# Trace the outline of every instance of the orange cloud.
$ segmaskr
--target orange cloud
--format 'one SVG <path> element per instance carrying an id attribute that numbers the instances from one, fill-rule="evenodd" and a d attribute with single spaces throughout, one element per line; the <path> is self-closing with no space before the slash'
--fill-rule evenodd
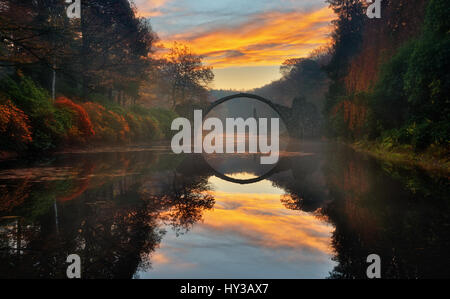
<path id="1" fill-rule="evenodd" d="M 256 245 L 274 249 L 286 247 L 299 249 L 303 248 L 328 254 L 332 252 L 330 241 L 330 236 L 333 228 L 316 217 L 310 214 L 286 209 L 281 203 L 279 194 L 269 194 L 237 193 L 219 192 L 217 191 L 213 194 L 216 200 L 216 204 L 213 211 L 206 211 L 204 217 L 204 222 L 202 225 L 214 230 L 218 233 L 223 232 L 232 232 L 237 233 Z"/>
<path id="2" fill-rule="evenodd" d="M 333 11 L 326 7 L 310 12 L 270 12 L 254 16 L 244 24 L 198 32 L 175 34 L 162 41 L 163 47 L 170 48 L 175 41 L 180 41 L 189 45 L 195 53 L 204 55 L 207 63 L 217 68 L 222 68 L 232 66 L 278 65 L 288 58 L 306 56 L 312 50 L 329 42 L 331 29 L 331 21 L 334 17 Z"/>
<path id="3" fill-rule="evenodd" d="M 136 1 L 135 2 L 138 7 L 139 7 L 138 14 L 139 17 L 153 17 L 162 15 L 162 12 L 158 9 L 161 7 L 169 1 L 170 0 L 138 0 Z"/>
<path id="4" fill-rule="evenodd" d="M 172 262 L 170 258 L 162 253 L 160 252 L 156 252 L 151 255 L 151 257 L 152 263 L 157 264 L 167 264 L 171 262 Z"/>

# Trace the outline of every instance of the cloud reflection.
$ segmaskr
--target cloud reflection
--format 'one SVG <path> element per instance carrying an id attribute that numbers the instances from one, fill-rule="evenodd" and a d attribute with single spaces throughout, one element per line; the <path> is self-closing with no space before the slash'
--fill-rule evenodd
<path id="1" fill-rule="evenodd" d="M 330 238 L 333 227 L 311 214 L 286 209 L 279 200 L 285 191 L 273 186 L 271 182 L 266 180 L 250 185 L 237 185 L 222 180 L 212 176 L 209 180 L 215 191 L 208 191 L 217 199 L 213 209 L 204 213 L 203 221 L 197 224 L 185 235 L 177 236 L 169 231 L 163 240 L 156 259 L 152 258 L 153 270 L 139 275 L 143 277 L 154 277 L 161 278 L 180 277 L 191 278 L 202 277 L 223 278 L 270 277 L 274 278 L 301 277 L 325 277 L 335 264 L 331 260 L 332 252 Z"/>

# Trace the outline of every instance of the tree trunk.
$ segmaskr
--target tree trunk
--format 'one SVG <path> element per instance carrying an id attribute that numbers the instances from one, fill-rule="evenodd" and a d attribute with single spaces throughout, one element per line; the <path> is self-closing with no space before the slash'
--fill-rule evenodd
<path id="1" fill-rule="evenodd" d="M 55 101 L 56 93 L 56 73 L 55 66 L 53 66 L 52 75 L 52 98 L 53 102 Z"/>
<path id="2" fill-rule="evenodd" d="M 82 96 L 85 101 L 87 101 L 88 91 L 89 79 L 88 74 L 89 70 L 88 67 L 88 60 L 89 48 L 88 25 L 86 22 L 85 18 L 82 17 L 81 20 L 82 45 L 81 53 L 82 83 Z M 82 5 L 82 10 L 81 12 L 83 16 L 86 12 L 87 9 L 86 9 L 85 5 Z"/>

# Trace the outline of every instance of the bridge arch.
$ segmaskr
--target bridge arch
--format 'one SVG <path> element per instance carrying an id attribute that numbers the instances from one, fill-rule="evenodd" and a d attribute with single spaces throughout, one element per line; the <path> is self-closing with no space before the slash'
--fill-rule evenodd
<path id="1" fill-rule="evenodd" d="M 257 100 L 266 104 L 274 110 L 278 114 L 280 118 L 284 123 L 285 127 L 287 124 L 286 116 L 277 106 L 283 107 L 275 104 L 273 102 L 263 97 L 256 95 L 248 93 L 240 93 L 221 98 L 214 102 L 203 112 L 207 115 L 213 109 L 219 105 L 228 101 L 232 100 L 236 98 L 249 98 Z M 277 165 L 274 166 L 270 171 L 259 177 L 254 178 L 250 179 L 237 179 L 229 177 L 224 174 L 220 173 L 213 168 L 205 159 L 206 164 L 208 164 L 216 177 L 220 178 L 226 181 L 242 185 L 254 183 L 261 181 L 271 176 L 276 171 Z M 279 159 L 277 163 L 279 163 Z"/>
<path id="2" fill-rule="evenodd" d="M 214 102 L 206 109 L 205 114 L 206 115 L 213 109 L 219 105 L 223 103 L 231 100 L 237 98 L 249 98 L 257 100 L 262 102 L 266 104 L 272 108 L 280 117 L 280 119 L 285 123 L 283 124 L 287 125 L 287 120 L 285 116 L 277 106 L 276 104 L 275 104 L 271 101 L 263 97 L 256 95 L 248 93 L 240 93 L 238 94 L 230 95 L 217 100 Z"/>

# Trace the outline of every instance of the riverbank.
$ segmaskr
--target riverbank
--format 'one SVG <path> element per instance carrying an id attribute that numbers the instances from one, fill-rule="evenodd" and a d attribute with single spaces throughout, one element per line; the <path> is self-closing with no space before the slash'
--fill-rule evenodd
<path id="1" fill-rule="evenodd" d="M 124 145 L 98 145 L 75 147 L 66 147 L 62 149 L 58 150 L 53 153 L 54 155 L 69 154 L 78 154 L 97 153 L 120 152 L 125 152 L 148 151 L 166 151 L 170 149 L 170 142 L 166 140 L 161 140 L 152 142 L 144 143 L 140 143 Z"/>
<path id="2" fill-rule="evenodd" d="M 399 146 L 386 145 L 378 142 L 359 141 L 348 145 L 356 151 L 366 153 L 378 159 L 410 166 L 417 166 L 428 171 L 434 171 L 446 174 L 447 176 L 450 172 L 450 150 L 442 147 L 430 146 L 427 150 L 418 153 L 414 151 L 412 147 L 407 145 Z"/>
<path id="3" fill-rule="evenodd" d="M 104 145 L 94 144 L 78 146 L 71 146 L 63 147 L 47 153 L 45 157 L 66 154 L 83 154 L 98 153 L 121 152 L 153 151 L 167 151 L 170 147 L 170 141 L 164 140 L 153 141 L 153 142 L 118 145 Z M 30 154 L 7 151 L 0 151 L 0 161 L 15 159 L 31 159 L 35 158 L 44 157 L 44 155 L 34 153 L 34 154 L 28 153 Z"/>
<path id="4" fill-rule="evenodd" d="M 57 151 L 62 148 L 117 144 L 124 145 L 146 143 L 171 138 L 171 121 L 178 117 L 177 113 L 168 109 L 153 107 L 146 107 L 135 104 L 124 106 L 114 102 L 108 101 L 99 96 L 94 95 L 86 99 L 71 99 L 61 96 L 53 100 L 45 89 L 28 77 L 13 78 L 7 77 L 0 81 L 0 152 L 16 153 L 22 156 L 39 155 Z M 9 154 L 0 154 L 7 158 L 12 156 Z"/>

